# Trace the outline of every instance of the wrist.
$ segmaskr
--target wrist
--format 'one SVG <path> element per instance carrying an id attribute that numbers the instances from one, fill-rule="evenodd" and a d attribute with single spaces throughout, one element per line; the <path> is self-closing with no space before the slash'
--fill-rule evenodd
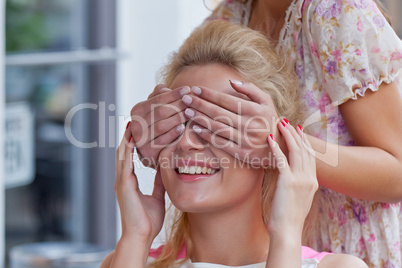
<path id="1" fill-rule="evenodd" d="M 111 267 L 127 267 L 128 262 L 134 265 L 131 267 L 144 267 L 148 257 L 150 246 L 150 244 L 147 244 L 143 239 L 132 236 L 128 237 L 129 236 L 122 236 L 118 242 L 115 249 L 113 264 L 115 264 Z"/>

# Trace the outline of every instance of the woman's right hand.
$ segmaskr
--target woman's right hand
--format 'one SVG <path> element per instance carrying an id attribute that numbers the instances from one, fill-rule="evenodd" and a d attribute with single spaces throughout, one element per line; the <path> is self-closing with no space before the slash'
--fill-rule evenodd
<path id="1" fill-rule="evenodd" d="M 160 231 L 161 230 L 165 214 L 165 189 L 162 182 L 159 170 L 157 172 L 155 178 L 154 187 L 152 195 L 145 195 L 140 191 L 137 178 L 134 172 L 133 154 L 134 152 L 134 143 L 131 137 L 131 131 L 128 127 L 117 151 L 115 191 L 120 209 L 122 229 L 122 239 L 126 238 L 133 240 L 145 242 L 149 246 Z"/>
<path id="2" fill-rule="evenodd" d="M 131 130 L 135 145 L 141 162 L 146 166 L 154 168 L 156 167 L 158 156 L 161 150 L 169 144 L 176 140 L 184 130 L 184 123 L 188 120 L 183 112 L 188 107 L 180 99 L 185 95 L 191 92 L 189 87 L 183 87 L 170 90 L 165 85 L 161 84 L 155 87 L 153 92 L 149 96 L 147 100 L 136 104 L 131 111 Z"/>

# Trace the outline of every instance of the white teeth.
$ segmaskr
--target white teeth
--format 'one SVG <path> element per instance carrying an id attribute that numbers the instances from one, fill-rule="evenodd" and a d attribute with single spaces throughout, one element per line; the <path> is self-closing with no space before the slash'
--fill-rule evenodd
<path id="1" fill-rule="evenodd" d="M 211 175 L 216 173 L 217 171 L 217 170 L 205 167 L 193 166 L 185 166 L 183 167 L 178 167 L 178 172 L 181 174 L 207 174 Z"/>
<path id="2" fill-rule="evenodd" d="M 207 173 L 207 168 L 205 167 L 202 168 L 202 173 L 205 174 Z"/>
<path id="3" fill-rule="evenodd" d="M 196 167 L 192 166 L 189 168 L 189 174 L 195 174 L 195 171 Z"/>
<path id="4" fill-rule="evenodd" d="M 202 168 L 201 167 L 197 167 L 196 170 L 196 174 L 201 174 Z"/>

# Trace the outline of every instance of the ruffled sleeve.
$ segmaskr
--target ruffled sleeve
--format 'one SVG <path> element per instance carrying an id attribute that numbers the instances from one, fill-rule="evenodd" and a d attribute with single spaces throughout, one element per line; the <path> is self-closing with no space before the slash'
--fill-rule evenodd
<path id="1" fill-rule="evenodd" d="M 308 29 L 307 36 L 316 71 L 323 87 L 327 92 L 334 105 L 339 105 L 350 99 L 357 99 L 358 95 L 363 96 L 367 88 L 376 92 L 382 82 L 388 83 L 393 82 L 402 66 L 402 43 L 384 17 L 381 12 L 372 0 L 312 0 L 305 12 L 303 23 Z"/>

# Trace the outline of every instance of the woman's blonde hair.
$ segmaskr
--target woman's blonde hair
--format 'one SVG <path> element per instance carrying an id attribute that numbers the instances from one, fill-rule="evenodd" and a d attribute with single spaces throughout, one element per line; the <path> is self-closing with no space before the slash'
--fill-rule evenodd
<path id="1" fill-rule="evenodd" d="M 286 59 L 276 53 L 272 44 L 260 33 L 251 29 L 223 21 L 212 21 L 201 26 L 192 33 L 177 52 L 173 53 L 168 64 L 162 69 L 161 74 L 162 79 L 166 85 L 170 86 L 177 75 L 188 66 L 197 66 L 211 64 L 220 64 L 231 67 L 239 73 L 245 81 L 254 83 L 257 87 L 271 95 L 278 114 L 297 124 L 302 115 L 297 90 L 298 85 L 294 72 L 286 63 Z M 187 213 L 176 210 L 172 219 L 170 232 L 167 236 L 167 241 L 160 255 L 149 267 L 170 267 L 176 260 L 179 253 L 184 245 L 187 249 L 187 257 L 180 262 L 184 262 L 190 257 L 192 249 Z M 270 206 L 276 186 L 277 169 L 268 169 L 265 173 L 262 188 L 262 217 L 267 224 L 270 213 Z"/>

